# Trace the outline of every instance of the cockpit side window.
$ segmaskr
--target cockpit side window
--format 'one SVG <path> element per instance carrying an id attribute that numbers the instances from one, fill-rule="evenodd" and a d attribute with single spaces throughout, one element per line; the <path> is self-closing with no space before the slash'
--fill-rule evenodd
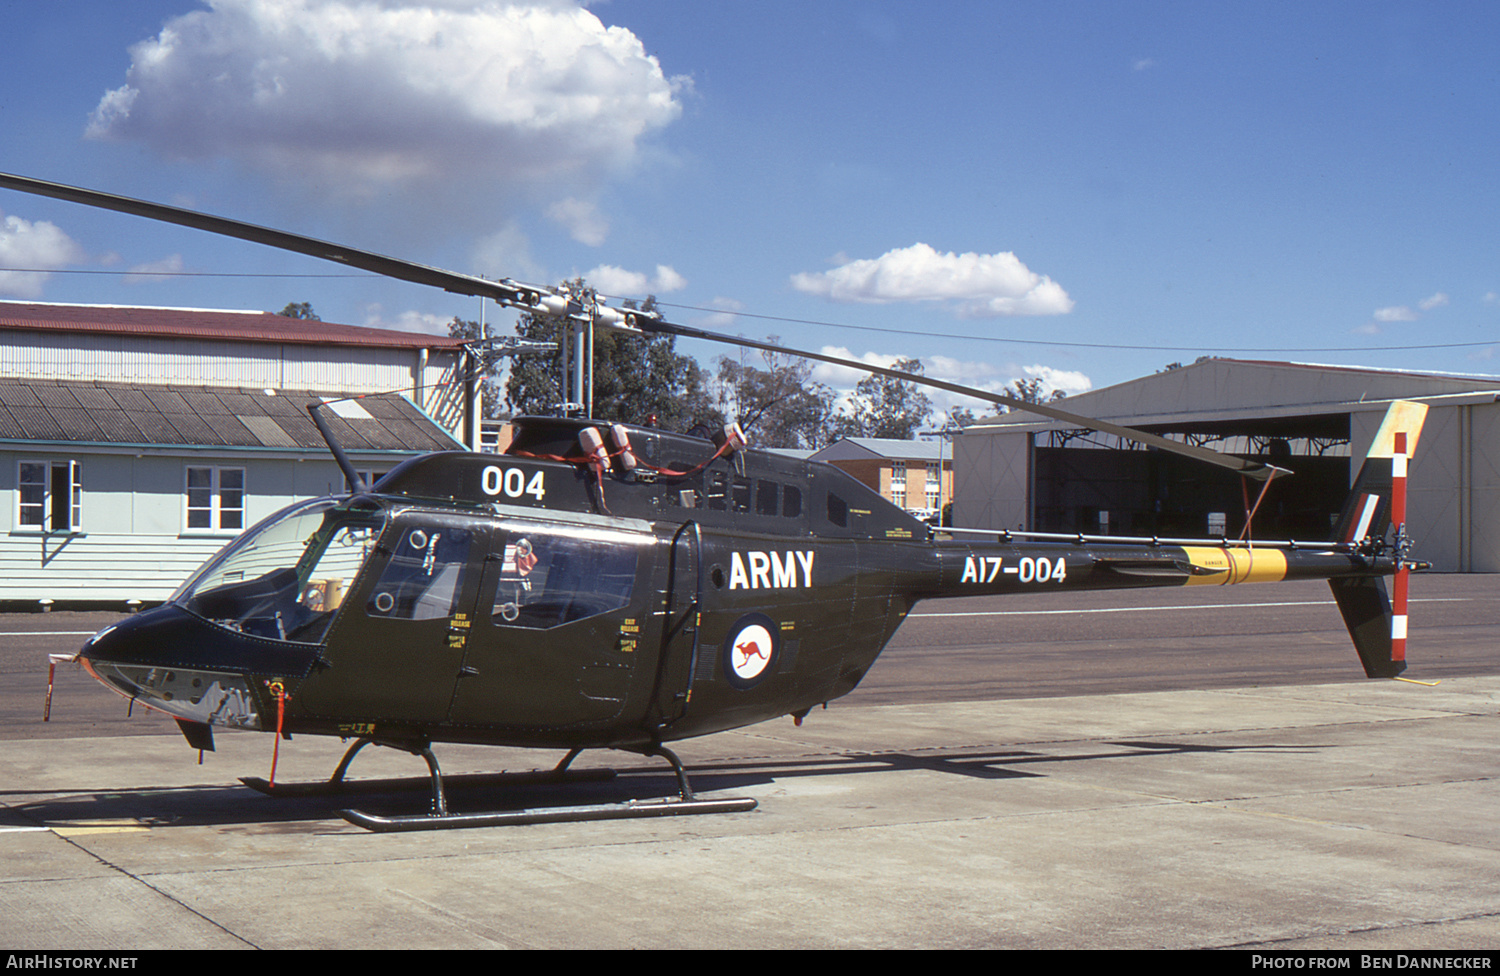
<path id="1" fill-rule="evenodd" d="M 637 547 L 632 543 L 556 533 L 544 530 L 510 534 L 506 541 L 491 616 L 494 625 L 546 629 L 627 606 L 634 585 L 637 565 Z"/>
<path id="2" fill-rule="evenodd" d="M 392 554 L 370 596 L 366 608 L 369 615 L 397 619 L 424 620 L 450 617 L 456 610 L 462 590 L 463 573 L 468 561 L 473 534 L 470 530 L 450 525 L 410 527 L 399 534 Z"/>

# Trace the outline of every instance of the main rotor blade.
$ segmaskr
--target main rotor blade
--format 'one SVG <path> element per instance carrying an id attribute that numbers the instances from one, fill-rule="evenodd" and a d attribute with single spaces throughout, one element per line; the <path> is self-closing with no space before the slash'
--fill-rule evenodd
<path id="1" fill-rule="evenodd" d="M 304 236 L 162 204 L 0 172 L 0 187 L 166 222 L 308 255 L 385 276 L 477 297 L 487 297 L 504 303 L 516 303 L 522 301 L 523 291 L 505 284 L 331 243 Z"/>
<path id="2" fill-rule="evenodd" d="M 392 278 L 435 287 L 455 293 L 488 298 L 513 307 L 535 308 L 536 294 L 514 286 L 326 242 L 308 237 L 157 203 L 0 172 L 0 187 L 158 220 L 308 255 Z M 1037 414 L 1083 428 L 1097 430 L 1263 480 L 1290 473 L 1285 469 L 1244 459 L 1041 404 L 843 358 L 737 337 L 725 336 L 639 314 L 631 314 L 631 327 L 643 332 L 667 334 L 780 353 L 786 353 L 919 384 Z"/>
<path id="3" fill-rule="evenodd" d="M 668 322 L 643 318 L 636 320 L 637 327 L 643 332 L 657 332 L 787 354 L 852 368 L 987 401 L 1069 423 L 1078 427 L 1099 431 L 1227 469 L 1260 480 L 1268 481 L 1278 476 L 1290 474 L 1289 470 L 1169 439 L 1158 435 L 1069 412 L 1047 404 L 1024 401 L 1018 398 L 848 359 L 739 337 L 730 337 Z"/>

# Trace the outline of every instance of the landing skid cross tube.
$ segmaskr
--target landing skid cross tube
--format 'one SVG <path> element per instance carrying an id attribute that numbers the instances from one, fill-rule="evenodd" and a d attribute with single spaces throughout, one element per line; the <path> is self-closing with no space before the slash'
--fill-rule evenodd
<path id="1" fill-rule="evenodd" d="M 240 777 L 243 784 L 265 795 L 281 798 L 320 796 L 361 793 L 386 793 L 412 789 L 415 783 L 427 788 L 432 781 L 409 778 L 345 780 L 345 774 L 355 754 L 374 740 L 360 739 L 346 753 L 332 776 L 328 781 L 273 784 L 260 777 Z M 615 778 L 615 771 L 608 769 L 570 770 L 568 766 L 581 750 L 573 750 L 554 769 L 513 772 L 463 774 L 447 777 L 446 782 L 468 786 L 491 785 L 530 785 L 605 781 Z"/>
<path id="2" fill-rule="evenodd" d="M 672 766 L 678 782 L 679 796 L 599 804 L 531 808 L 519 810 L 461 814 L 449 813 L 444 777 L 430 746 L 402 746 L 405 750 L 422 757 L 428 764 L 432 803 L 428 814 L 384 817 L 350 809 L 338 811 L 350 823 L 375 832 L 407 831 L 692 815 L 715 813 L 745 812 L 756 808 L 759 802 L 753 798 L 697 799 L 680 759 L 668 748 L 656 746 L 643 754 L 664 757 Z M 344 776 L 355 754 L 374 739 L 360 739 L 347 752 L 327 782 L 272 785 L 258 777 L 241 779 L 247 786 L 272 796 L 303 796 L 358 792 L 384 792 L 412 786 L 414 779 L 345 782 Z M 616 776 L 613 770 L 570 771 L 568 767 L 583 750 L 574 748 L 551 771 L 467 775 L 454 778 L 465 783 L 560 783 L 605 780 Z"/>
<path id="3" fill-rule="evenodd" d="M 663 757 L 672 765 L 678 781 L 680 796 L 602 804 L 549 807 L 467 814 L 448 813 L 441 772 L 429 748 L 421 751 L 430 768 L 433 788 L 433 807 L 430 814 L 382 817 L 350 809 L 338 811 L 350 823 L 375 832 L 389 832 L 498 826 L 743 812 L 755 809 L 759 801 L 748 797 L 708 800 L 696 798 L 680 759 L 667 748 L 658 746 L 644 753 Z M 560 775 L 581 750 L 575 749 L 566 756 L 553 773 Z"/>

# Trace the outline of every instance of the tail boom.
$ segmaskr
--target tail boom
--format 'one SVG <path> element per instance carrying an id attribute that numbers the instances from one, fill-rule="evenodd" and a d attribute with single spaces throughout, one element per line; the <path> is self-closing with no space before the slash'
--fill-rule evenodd
<path id="1" fill-rule="evenodd" d="M 1225 585 L 1305 579 L 1327 579 L 1368 677 L 1393 677 L 1405 670 L 1406 585 L 1410 570 L 1426 566 L 1410 561 L 1406 523 L 1406 474 L 1427 410 L 1426 404 L 1398 400 L 1389 407 L 1335 527 L 1333 541 L 1319 543 L 1130 539 L 1019 532 L 982 533 L 978 530 L 947 530 L 962 539 L 969 532 L 991 536 L 983 542 L 934 541 L 935 565 L 918 572 L 923 581 L 916 599 L 1011 594 L 1063 588 L 1100 589 L 1186 585 Z M 1394 576 L 1394 600 L 1387 592 L 1384 576 Z M 1394 524 L 1394 542 L 1385 538 Z"/>
<path id="2" fill-rule="evenodd" d="M 1197 544 L 1123 544 L 1092 540 L 1077 543 L 1045 542 L 939 543 L 936 585 L 919 598 L 1018 594 L 1049 589 L 1106 589 L 1185 585 L 1229 585 L 1293 580 L 1376 577 L 1393 573 L 1396 565 L 1390 555 L 1370 555 L 1326 544 L 1273 546 L 1213 545 L 1209 539 Z"/>

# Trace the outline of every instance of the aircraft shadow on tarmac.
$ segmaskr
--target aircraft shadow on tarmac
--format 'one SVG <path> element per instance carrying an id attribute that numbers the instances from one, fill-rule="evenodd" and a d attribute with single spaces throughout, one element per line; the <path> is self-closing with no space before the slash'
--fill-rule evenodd
<path id="1" fill-rule="evenodd" d="M 349 780 L 343 790 L 296 793 L 269 797 L 241 784 L 206 784 L 167 788 L 154 787 L 0 792 L 8 805 L 0 811 L 0 826 L 39 826 L 63 829 L 100 826 L 254 826 L 322 829 L 325 821 L 339 821 L 339 811 L 354 804 L 373 812 L 422 813 L 428 802 L 429 781 L 423 776 L 400 780 Z M 1168 740 L 1120 740 L 1080 753 L 980 749 L 863 753 L 781 760 L 735 760 L 691 766 L 695 790 L 701 794 L 744 789 L 799 777 L 839 777 L 882 772 L 927 771 L 988 780 L 1046 777 L 1045 772 L 1024 767 L 1084 761 L 1138 760 L 1191 754 L 1296 753 L 1315 751 L 1327 746 L 1258 744 L 1211 745 Z M 611 775 L 609 770 L 580 770 L 583 780 L 562 784 L 496 785 L 487 774 L 448 776 L 448 805 L 456 812 L 621 802 L 671 795 L 677 783 L 669 771 L 625 768 Z"/>

